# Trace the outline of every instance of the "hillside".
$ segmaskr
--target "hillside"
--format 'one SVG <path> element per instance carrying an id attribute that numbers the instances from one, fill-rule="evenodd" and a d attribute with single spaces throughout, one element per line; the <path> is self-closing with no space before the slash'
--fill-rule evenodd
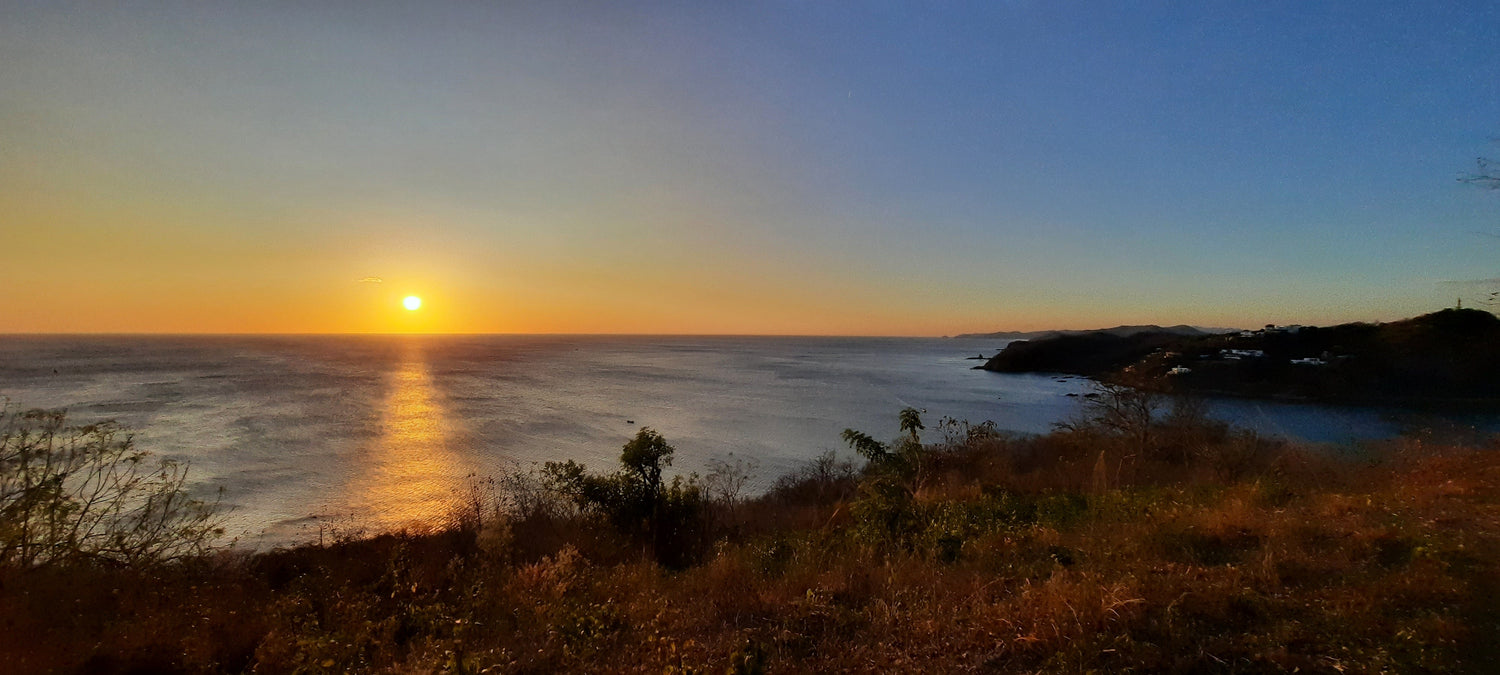
<path id="1" fill-rule="evenodd" d="M 860 470 L 829 453 L 752 499 L 712 482 L 655 483 L 641 467 L 663 467 L 626 444 L 617 473 L 603 474 L 568 465 L 502 474 L 458 495 L 452 520 L 433 531 L 360 536 L 331 533 L 331 542 L 262 553 L 224 551 L 171 564 L 104 564 L 83 557 L 30 568 L 0 565 L 0 672 L 9 673 L 845 673 L 1341 673 L 1491 672 L 1500 650 L 1500 454 L 1493 438 L 1443 439 L 1430 434 L 1364 447 L 1352 462 L 1182 415 L 1148 420 L 1148 436 L 1089 421 L 1040 437 L 1009 437 L 986 425 L 940 425 L 923 440 L 917 410 L 907 410 L 910 434 L 890 444 L 857 439 L 869 463 Z M 673 449 L 654 436 L 658 461 Z M 576 492 L 580 484 L 630 489 Z"/>
<path id="2" fill-rule="evenodd" d="M 1157 350 L 1178 345 L 1186 336 L 1167 332 L 1139 332 L 1127 335 L 1120 335 L 1102 331 L 1057 336 L 1011 343 L 999 354 L 987 361 L 981 368 L 998 372 L 1051 372 L 1094 376 L 1107 374 L 1132 364 Z"/>
<path id="3" fill-rule="evenodd" d="M 1013 343 L 982 366 L 998 372 L 1057 372 L 1109 378 L 1126 375 L 1169 384 L 1176 390 L 1229 395 L 1349 402 L 1419 403 L 1464 400 L 1500 400 L 1500 319 L 1483 310 L 1447 309 L 1434 313 L 1386 324 L 1351 323 L 1328 327 L 1269 327 L 1258 331 L 1212 336 L 1183 336 L 1164 333 L 1140 333 L 1126 337 L 1097 333 Z"/>

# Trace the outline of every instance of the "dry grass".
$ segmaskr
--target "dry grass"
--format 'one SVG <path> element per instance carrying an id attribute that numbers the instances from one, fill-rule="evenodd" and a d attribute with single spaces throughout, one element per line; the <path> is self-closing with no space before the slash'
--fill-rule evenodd
<path id="1" fill-rule="evenodd" d="M 1494 664 L 1500 629 L 1500 452 L 1494 441 L 1456 445 L 1413 437 L 1368 449 L 1357 461 L 1342 461 L 1230 434 L 1207 434 L 1173 460 L 1129 460 L 1113 439 L 1062 433 L 1034 439 L 988 438 L 935 450 L 911 499 L 916 531 L 884 539 L 856 520 L 857 475 L 809 472 L 719 518 L 719 539 L 700 564 L 675 572 L 657 565 L 642 548 L 575 514 L 552 512 L 474 521 L 438 534 L 378 537 L 153 570 L 69 569 L 13 574 L 0 581 L 0 672 L 276 672 L 1083 672 L 1483 672 Z"/>

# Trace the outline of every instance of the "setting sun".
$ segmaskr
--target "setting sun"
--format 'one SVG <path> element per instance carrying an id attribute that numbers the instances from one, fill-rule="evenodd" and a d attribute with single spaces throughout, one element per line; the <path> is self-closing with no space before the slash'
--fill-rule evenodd
<path id="1" fill-rule="evenodd" d="M 405 308 L 410 311 L 414 311 L 420 308 L 422 304 L 422 300 L 419 296 L 408 296 L 403 299 L 402 303 Z"/>

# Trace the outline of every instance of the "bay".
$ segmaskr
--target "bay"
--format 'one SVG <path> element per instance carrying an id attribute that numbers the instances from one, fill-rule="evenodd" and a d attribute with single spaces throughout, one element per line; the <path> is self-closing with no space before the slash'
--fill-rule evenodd
<path id="1" fill-rule="evenodd" d="M 114 419 L 133 431 L 138 444 L 160 456 L 190 463 L 193 488 L 204 497 L 223 487 L 231 534 L 247 546 L 262 547 L 305 541 L 332 527 L 378 531 L 437 521 L 474 479 L 550 460 L 574 459 L 600 471 L 614 468 L 621 445 L 643 427 L 655 428 L 676 448 L 673 473 L 707 473 L 713 461 L 742 460 L 752 467 L 748 491 L 758 492 L 827 450 L 852 459 L 838 434 L 852 427 L 885 439 L 896 436 L 899 409 L 917 407 L 930 428 L 941 418 L 995 422 L 1001 430 L 1040 434 L 1074 413 L 1089 384 L 1082 378 L 978 371 L 971 356 L 995 354 L 1005 341 L 974 339 L 748 337 L 482 336 L 10 336 L 0 337 L 0 394 L 14 407 L 66 408 L 73 423 Z M 1396 434 L 1407 421 L 1389 411 L 1220 399 L 1211 403 L 1211 415 L 1273 435 L 1315 442 L 1346 443 Z"/>

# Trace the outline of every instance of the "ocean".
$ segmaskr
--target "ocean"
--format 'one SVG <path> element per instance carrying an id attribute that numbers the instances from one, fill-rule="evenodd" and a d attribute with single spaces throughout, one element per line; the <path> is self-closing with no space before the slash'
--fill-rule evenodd
<path id="1" fill-rule="evenodd" d="M 990 339 L 536 336 L 0 336 L 0 394 L 14 408 L 65 408 L 72 423 L 114 419 L 132 431 L 140 448 L 190 464 L 193 490 L 208 497 L 222 487 L 230 534 L 245 546 L 261 548 L 306 541 L 330 529 L 381 531 L 437 520 L 475 479 L 551 460 L 575 459 L 597 470 L 613 470 L 622 444 L 644 426 L 660 431 L 677 450 L 671 472 L 705 474 L 715 460 L 746 462 L 752 469 L 747 491 L 753 494 L 827 450 L 852 458 L 839 434 L 851 427 L 885 439 L 897 435 L 897 412 L 906 406 L 922 409 L 931 434 L 940 418 L 994 422 L 1002 430 L 1040 434 L 1074 413 L 1090 383 L 1082 378 L 978 371 L 973 356 L 995 354 L 1006 342 Z M 1211 415 L 1266 433 L 1321 443 L 1346 443 L 1396 434 L 1404 421 L 1380 410 L 1225 400 L 1211 402 Z"/>

